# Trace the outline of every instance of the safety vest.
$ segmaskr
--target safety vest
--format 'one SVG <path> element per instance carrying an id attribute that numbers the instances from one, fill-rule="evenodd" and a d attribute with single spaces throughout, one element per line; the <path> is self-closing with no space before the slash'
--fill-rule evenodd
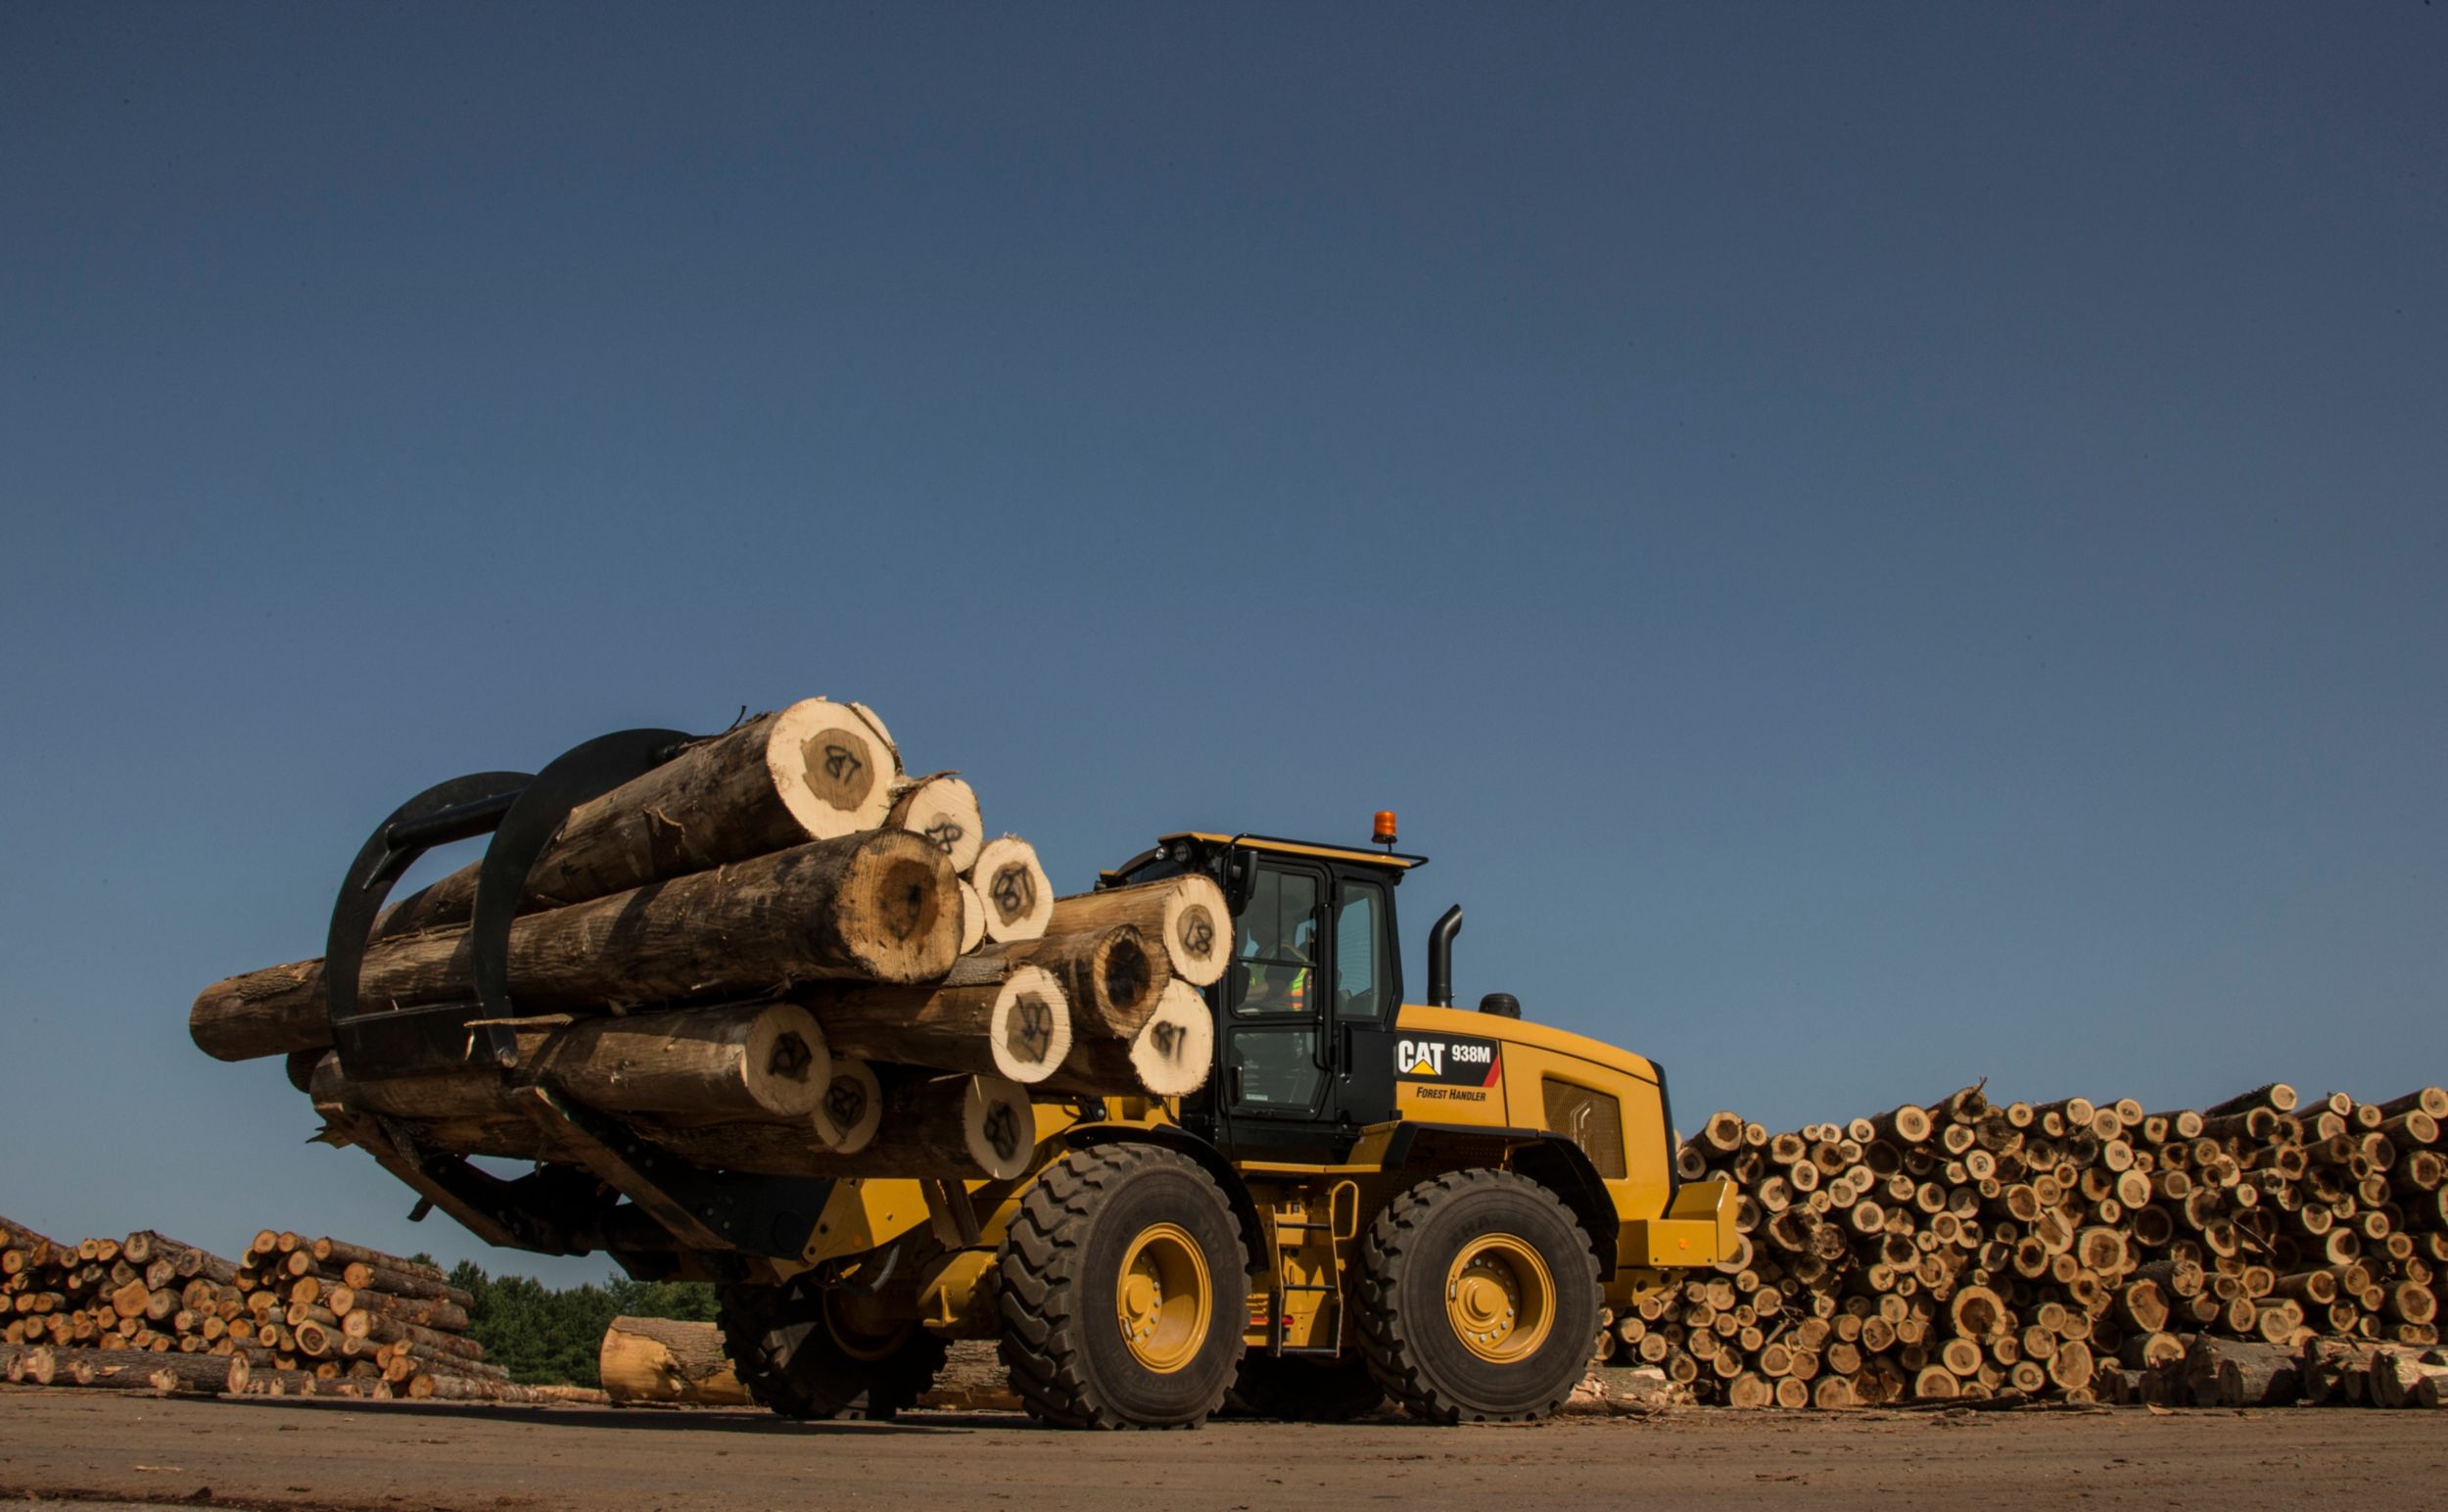
<path id="1" fill-rule="evenodd" d="M 1304 965 L 1295 971 L 1281 1000 L 1291 1012 L 1305 1012 L 1312 969 Z"/>

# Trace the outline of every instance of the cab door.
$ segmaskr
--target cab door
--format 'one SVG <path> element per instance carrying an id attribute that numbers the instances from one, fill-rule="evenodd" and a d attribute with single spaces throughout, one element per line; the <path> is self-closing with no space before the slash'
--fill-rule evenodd
<path id="1" fill-rule="evenodd" d="M 1219 1051 L 1224 1110 L 1232 1145 L 1312 1145 L 1328 1120 L 1329 1045 L 1321 1031 L 1327 996 L 1326 927 L 1332 876 L 1323 867 L 1263 854 L 1253 858 L 1248 900 L 1236 917 L 1234 959 L 1221 984 Z"/>
<path id="2" fill-rule="evenodd" d="M 1218 987 L 1220 1112 L 1224 1142 L 1261 1157 L 1337 1158 L 1355 1140 L 1359 1126 L 1392 1117 L 1393 1082 L 1391 1020 L 1401 985 L 1393 958 L 1390 899 L 1384 880 L 1348 874 L 1344 869 L 1263 853 L 1254 858 L 1248 900 L 1236 918 L 1234 964 Z"/>

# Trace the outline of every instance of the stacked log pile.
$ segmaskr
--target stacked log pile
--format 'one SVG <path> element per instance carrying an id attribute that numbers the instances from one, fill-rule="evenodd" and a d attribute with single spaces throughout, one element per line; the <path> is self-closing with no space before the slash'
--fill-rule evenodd
<path id="1" fill-rule="evenodd" d="M 2308 1103 L 2275 1083 L 2199 1111 L 2148 1112 L 2135 1101 L 1993 1104 L 1980 1086 L 1866 1118 L 1775 1134 L 1727 1110 L 1717 1113 L 1677 1153 L 1681 1177 L 1728 1176 L 1739 1188 L 1742 1252 L 1713 1272 L 1691 1275 L 1612 1323 L 1604 1352 L 1619 1362 L 1656 1364 L 1706 1400 L 1749 1407 L 1832 1407 L 1938 1400 L 2045 1399 L 2240 1404 L 2283 1400 L 2423 1404 L 2438 1401 L 2448 1362 L 2438 1351 L 2436 1275 L 2448 1256 L 2448 1161 L 2438 1145 L 2448 1093 L 2432 1087 L 2374 1105 L 2339 1094 Z"/>
<path id="2" fill-rule="evenodd" d="M 484 1361 L 482 1347 L 466 1335 L 471 1299 L 429 1265 L 332 1239 L 263 1229 L 236 1262 L 149 1231 L 64 1245 L 0 1218 L 0 1305 L 9 1380 L 43 1385 L 144 1387 L 169 1392 L 526 1401 L 532 1394 Z"/>
<path id="3" fill-rule="evenodd" d="M 949 772 L 911 779 L 883 723 L 866 706 L 811 698 L 688 746 L 658 768 L 571 811 L 529 873 L 507 945 L 515 1063 L 402 1074 L 400 1067 L 344 1063 L 333 1043 L 320 960 L 256 970 L 207 987 L 190 1014 L 195 1043 L 223 1061 L 280 1055 L 324 1118 L 328 1142 L 381 1148 L 404 1135 L 428 1150 L 588 1164 L 590 1156 L 558 1110 L 582 1104 L 704 1167 L 776 1175 L 1012 1178 L 1033 1155 L 1032 1096 L 1181 1096 L 1204 1082 L 1213 1028 L 1197 990 L 1222 975 L 1231 934 L 1220 889 L 1199 876 L 1059 899 L 1025 840 L 983 835 L 975 791 Z M 466 1001 L 474 997 L 469 934 L 479 869 L 472 864 L 394 905 L 376 926 L 358 976 L 361 1011 Z"/>

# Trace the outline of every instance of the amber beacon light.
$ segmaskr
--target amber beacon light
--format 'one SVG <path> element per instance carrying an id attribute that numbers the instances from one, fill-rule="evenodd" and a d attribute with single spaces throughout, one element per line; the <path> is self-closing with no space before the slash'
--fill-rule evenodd
<path id="1" fill-rule="evenodd" d="M 1377 811 L 1374 815 L 1372 842 L 1391 848 L 1397 841 L 1397 828 L 1396 816 L 1393 811 Z"/>

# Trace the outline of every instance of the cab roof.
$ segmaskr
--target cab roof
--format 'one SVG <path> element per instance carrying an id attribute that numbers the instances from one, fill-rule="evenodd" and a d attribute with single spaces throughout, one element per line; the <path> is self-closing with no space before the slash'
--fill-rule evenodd
<path id="1" fill-rule="evenodd" d="M 1181 831 L 1160 836 L 1159 846 L 1185 840 L 1203 845 L 1243 847 L 1267 852 L 1332 860 L 1405 872 L 1427 865 L 1429 858 L 1421 855 L 1321 844 L 1248 833 L 1231 834 L 1201 831 Z"/>

